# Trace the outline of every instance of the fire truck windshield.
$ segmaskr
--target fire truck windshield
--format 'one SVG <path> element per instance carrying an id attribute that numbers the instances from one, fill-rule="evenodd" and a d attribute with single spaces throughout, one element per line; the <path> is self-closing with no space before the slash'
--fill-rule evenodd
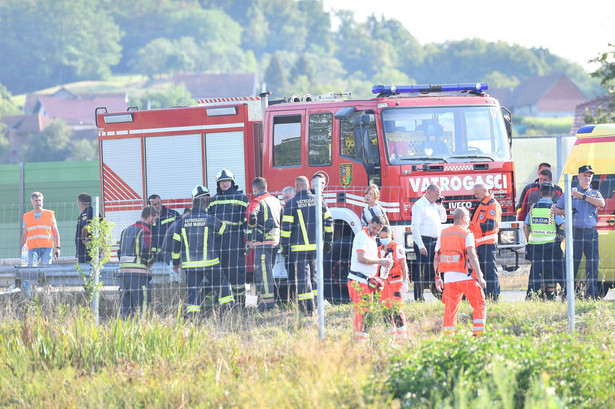
<path id="1" fill-rule="evenodd" d="M 504 121 L 500 109 L 493 106 L 440 106 L 436 107 L 410 107 L 390 108 L 382 111 L 382 128 L 384 132 L 385 144 L 389 164 L 406 164 L 410 162 L 440 162 L 505 161 L 511 160 L 511 156 Z"/>

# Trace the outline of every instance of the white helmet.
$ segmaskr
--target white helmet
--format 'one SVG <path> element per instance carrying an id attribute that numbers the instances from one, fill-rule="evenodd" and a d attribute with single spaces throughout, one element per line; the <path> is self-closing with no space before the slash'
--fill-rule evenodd
<path id="1" fill-rule="evenodd" d="M 235 183 L 235 179 L 233 173 L 230 171 L 226 169 L 222 169 L 217 175 L 216 180 L 218 182 L 229 180 Z"/>
<path id="2" fill-rule="evenodd" d="M 210 197 L 210 195 L 209 191 L 207 187 L 201 185 L 197 185 L 193 190 L 192 192 L 192 196 L 193 198 L 206 197 Z"/>

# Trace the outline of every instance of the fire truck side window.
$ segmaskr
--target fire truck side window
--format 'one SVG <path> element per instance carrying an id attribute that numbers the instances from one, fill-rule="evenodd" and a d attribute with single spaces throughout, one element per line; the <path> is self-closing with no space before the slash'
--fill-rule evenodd
<path id="1" fill-rule="evenodd" d="M 332 137 L 333 114 L 329 113 L 319 113 L 310 115 L 309 120 L 308 158 L 310 167 L 311 166 L 331 165 L 332 161 L 331 149 Z"/>
<path id="2" fill-rule="evenodd" d="M 356 148 L 353 123 L 351 118 L 347 119 L 341 120 L 340 133 L 340 155 L 356 159 Z"/>
<path id="3" fill-rule="evenodd" d="M 290 115 L 288 116 L 279 116 L 274 118 L 273 135 L 273 163 L 274 167 L 296 167 L 301 165 L 301 115 Z"/>

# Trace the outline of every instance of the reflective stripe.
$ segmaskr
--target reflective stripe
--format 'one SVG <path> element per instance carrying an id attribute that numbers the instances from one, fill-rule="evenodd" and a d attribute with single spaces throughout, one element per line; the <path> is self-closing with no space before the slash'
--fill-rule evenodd
<path id="1" fill-rule="evenodd" d="M 182 263 L 182 268 L 191 268 L 206 267 L 213 266 L 219 264 L 219 258 L 214 258 L 216 259 L 197 261 L 186 261 Z"/>
<path id="2" fill-rule="evenodd" d="M 223 234 L 226 229 L 226 223 L 223 222 L 221 227 L 217 234 L 219 235 L 223 235 Z"/>
<path id="3" fill-rule="evenodd" d="M 187 235 L 185 227 L 182 227 L 181 231 L 184 242 L 185 251 L 186 257 L 186 262 L 190 262 L 190 258 L 189 245 L 187 237 Z"/>
<path id="4" fill-rule="evenodd" d="M 297 212 L 299 219 L 300 226 L 304 242 L 305 245 L 309 244 L 309 240 L 307 231 L 301 209 L 298 209 Z"/>
<path id="5" fill-rule="evenodd" d="M 485 319 L 476 319 L 472 321 L 474 322 L 472 323 L 480 323 L 484 324 L 486 322 Z"/>
<path id="6" fill-rule="evenodd" d="M 161 221 L 160 225 L 166 224 L 172 222 L 176 220 L 175 217 L 171 217 L 166 219 L 162 221 Z"/>
<path id="7" fill-rule="evenodd" d="M 456 330 L 456 327 L 454 326 L 449 326 L 447 327 L 443 327 L 444 332 L 445 331 Z"/>
<path id="8" fill-rule="evenodd" d="M 208 239 L 207 241 L 209 231 L 209 227 L 207 226 L 204 227 L 203 246 L 201 255 L 206 258 L 208 254 L 207 249 L 208 251 Z"/>
<path id="9" fill-rule="evenodd" d="M 217 205 L 233 204 L 236 205 L 248 207 L 248 203 L 240 200 L 236 200 L 230 199 L 228 200 L 218 200 L 211 202 L 208 208 Z"/>
<path id="10" fill-rule="evenodd" d="M 220 305 L 228 303 L 233 301 L 233 297 L 232 295 L 228 295 L 230 296 L 223 297 L 219 299 L 219 303 Z"/>
<path id="11" fill-rule="evenodd" d="M 291 231 L 288 231 L 282 230 L 280 234 L 282 238 L 283 237 L 286 238 L 290 238 L 291 236 Z"/>
<path id="12" fill-rule="evenodd" d="M 317 248 L 316 244 L 306 244 L 302 245 L 291 245 L 291 251 L 315 251 Z"/>
<path id="13" fill-rule="evenodd" d="M 27 238 L 27 241 L 38 238 L 42 238 L 46 239 L 50 237 L 46 235 L 33 235 L 35 236 L 31 236 Z"/>
<path id="14" fill-rule="evenodd" d="M 313 296 L 316 297 L 317 297 L 318 292 L 317 289 L 314 289 L 312 292 Z"/>
<path id="15" fill-rule="evenodd" d="M 490 240 L 497 240 L 497 238 L 498 236 L 497 233 L 489 235 L 479 238 L 475 239 L 476 244 L 484 242 Z"/>
<path id="16" fill-rule="evenodd" d="M 333 226 L 325 226 L 324 229 L 325 232 L 328 233 L 332 233 L 333 231 Z"/>
<path id="17" fill-rule="evenodd" d="M 181 237 L 178 233 L 174 233 L 173 235 L 173 239 L 179 241 L 181 241 Z"/>
<path id="18" fill-rule="evenodd" d="M 226 220 L 221 220 L 224 224 L 232 226 L 240 226 L 244 223 L 242 222 L 234 222 Z"/>
<path id="19" fill-rule="evenodd" d="M 45 225 L 38 225 L 26 229 L 26 231 L 29 231 L 40 228 L 49 229 L 53 228 L 51 227 L 53 226 Z"/>
<path id="20" fill-rule="evenodd" d="M 323 218 L 325 219 L 330 218 L 331 218 L 331 215 L 329 211 L 327 210 L 324 214 Z"/>
<path id="21" fill-rule="evenodd" d="M 474 332 L 480 331 L 484 331 L 485 329 L 484 325 L 483 327 L 478 327 L 474 326 L 473 329 Z"/>
<path id="22" fill-rule="evenodd" d="M 180 259 L 181 256 L 180 253 L 172 253 L 172 259 Z"/>
<path id="23" fill-rule="evenodd" d="M 195 312 L 200 312 L 200 308 L 201 309 L 199 305 L 188 305 L 186 309 L 186 311 L 190 313 Z"/>
<path id="24" fill-rule="evenodd" d="M 282 217 L 282 221 L 285 222 L 293 223 L 294 221 L 294 216 L 290 215 L 285 215 Z"/>
<path id="25" fill-rule="evenodd" d="M 299 301 L 311 299 L 313 298 L 313 296 L 312 292 L 308 292 L 310 293 L 306 293 L 298 294 L 298 299 Z"/>
<path id="26" fill-rule="evenodd" d="M 268 298 L 273 297 L 274 294 L 269 291 L 269 286 L 267 273 L 266 254 L 261 254 L 261 259 L 262 279 L 265 292 L 260 295 L 264 298 Z"/>

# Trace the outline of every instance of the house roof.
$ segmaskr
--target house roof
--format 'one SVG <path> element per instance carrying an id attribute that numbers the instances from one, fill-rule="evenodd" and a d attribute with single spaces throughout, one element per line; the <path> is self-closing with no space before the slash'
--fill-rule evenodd
<path id="1" fill-rule="evenodd" d="M 583 126 L 588 124 L 585 121 L 585 113 L 587 109 L 592 115 L 596 115 L 600 107 L 607 109 L 611 100 L 611 96 L 607 94 L 578 105 L 576 106 L 573 124 L 570 132 L 572 135 L 576 134 L 577 130 Z"/>
<path id="2" fill-rule="evenodd" d="M 31 94 L 27 95 L 24 110 L 27 113 L 36 113 L 41 114 L 53 119 L 61 118 L 65 120 L 68 125 L 95 125 L 95 116 L 94 112 L 97 107 L 105 107 L 110 111 L 125 111 L 128 107 L 126 93 L 98 94 L 75 94 L 64 88 L 62 88 L 53 94 Z"/>
<path id="3" fill-rule="evenodd" d="M 49 123 L 50 119 L 38 114 L 26 114 L 22 115 L 8 115 L 1 118 L 0 121 L 7 125 L 8 130 L 18 133 L 37 133 L 42 131 Z"/>
<path id="4" fill-rule="evenodd" d="M 514 95 L 514 103 L 515 107 L 534 104 L 551 89 L 563 74 L 558 73 L 545 76 L 541 76 L 530 78 L 522 82 L 515 88 Z"/>
<path id="5" fill-rule="evenodd" d="M 256 73 L 231 73 L 227 74 L 175 74 L 172 79 L 176 84 L 183 83 L 194 99 L 224 97 L 251 96 L 257 95 L 258 89 L 258 85 Z"/>

